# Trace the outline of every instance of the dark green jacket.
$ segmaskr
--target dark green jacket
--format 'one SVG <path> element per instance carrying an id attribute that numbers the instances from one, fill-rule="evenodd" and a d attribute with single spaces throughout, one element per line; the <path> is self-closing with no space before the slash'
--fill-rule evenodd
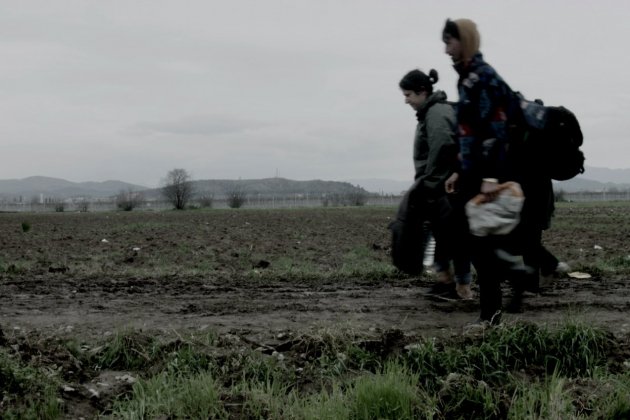
<path id="1" fill-rule="evenodd" d="M 453 106 L 446 102 L 446 94 L 442 91 L 435 91 L 427 100 L 417 112 L 418 122 L 415 137 L 413 158 L 415 169 L 415 180 L 425 194 L 434 197 L 444 194 L 444 183 L 454 170 L 457 164 L 457 158 L 458 148 L 455 135 L 456 119 Z"/>

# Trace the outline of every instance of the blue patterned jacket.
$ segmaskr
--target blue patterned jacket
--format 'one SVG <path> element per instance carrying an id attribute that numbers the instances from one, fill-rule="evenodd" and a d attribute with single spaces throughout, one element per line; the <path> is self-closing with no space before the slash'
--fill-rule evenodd
<path id="1" fill-rule="evenodd" d="M 458 83 L 459 100 L 457 107 L 460 174 L 470 188 L 475 188 L 482 178 L 497 178 L 501 182 L 514 179 L 508 160 L 507 152 L 510 134 L 509 116 L 514 113 L 514 107 L 519 105 L 513 92 L 507 84 L 492 67 L 484 61 L 481 53 L 476 53 L 466 66 L 458 65 L 454 66 L 460 76 Z"/>

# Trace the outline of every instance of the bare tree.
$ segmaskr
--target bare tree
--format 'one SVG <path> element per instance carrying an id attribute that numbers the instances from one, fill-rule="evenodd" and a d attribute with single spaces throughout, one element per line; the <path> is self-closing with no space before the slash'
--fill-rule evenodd
<path id="1" fill-rule="evenodd" d="M 136 192 L 131 189 L 126 190 L 121 190 L 116 197 L 116 207 L 124 211 L 131 211 L 135 208 L 139 206 L 144 200 L 144 196 L 140 192 Z"/>
<path id="2" fill-rule="evenodd" d="M 246 202 L 247 196 L 243 189 L 239 185 L 235 185 L 226 190 L 227 203 L 230 208 L 239 208 L 243 206 Z"/>
<path id="3" fill-rule="evenodd" d="M 212 208 L 214 203 L 214 195 L 211 193 L 207 194 L 205 194 L 198 197 L 198 203 L 201 208 Z"/>
<path id="4" fill-rule="evenodd" d="M 162 193 L 165 199 L 173 205 L 175 209 L 181 210 L 185 208 L 194 195 L 192 184 L 190 180 L 191 176 L 185 169 L 177 168 L 168 172 L 167 176 L 163 182 Z"/>

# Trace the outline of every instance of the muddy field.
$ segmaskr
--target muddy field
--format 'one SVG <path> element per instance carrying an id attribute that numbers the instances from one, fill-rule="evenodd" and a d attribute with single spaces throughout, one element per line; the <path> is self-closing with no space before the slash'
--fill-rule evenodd
<path id="1" fill-rule="evenodd" d="M 394 208 L 292 209 L 288 210 L 221 210 L 178 212 L 7 214 L 0 214 L 0 322 L 5 332 L 31 330 L 82 337 L 98 336 L 126 326 L 157 331 L 211 329 L 221 332 L 237 330 L 254 335 L 342 323 L 361 329 L 396 328 L 415 334 L 456 333 L 477 316 L 478 302 L 439 301 L 425 296 L 432 279 L 430 273 L 418 278 L 398 275 L 389 265 L 389 235 L 386 228 Z M 539 295 L 526 298 L 524 314 L 512 316 L 538 322 L 561 320 L 569 314 L 586 314 L 589 319 L 618 333 L 630 332 L 628 274 L 630 247 L 629 207 L 612 205 L 565 205 L 559 208 L 553 229 L 545 234 L 546 246 L 575 270 L 592 274 L 591 279 L 560 278 Z"/>
<path id="2" fill-rule="evenodd" d="M 322 331 L 351 332 L 353 342 L 377 344 L 379 357 L 430 336 L 457 340 L 478 314 L 478 301 L 439 300 L 426 294 L 434 279 L 429 271 L 419 278 L 402 275 L 390 266 L 388 225 L 395 211 L 390 207 L 267 210 L 256 209 L 148 212 L 0 214 L 0 325 L 5 336 L 0 336 L 1 350 L 61 381 L 56 390 L 65 418 L 93 418 L 110 411 L 113 404 L 131 390 L 125 378 L 151 376 L 144 351 L 153 339 L 165 339 L 166 348 L 181 347 L 188 337 L 213 333 L 222 351 L 240 359 L 246 350 L 270 355 L 281 353 L 300 371 L 305 356 L 323 346 Z M 548 284 L 542 294 L 527 296 L 522 314 L 505 316 L 506 323 L 522 320 L 547 325 L 577 318 L 612 332 L 621 343 L 629 342 L 630 334 L 628 277 L 630 273 L 630 207 L 614 203 L 601 205 L 565 204 L 558 209 L 554 227 L 545 237 L 546 246 L 576 271 L 589 274 L 590 278 L 561 277 Z M 102 355 L 121 335 L 127 334 L 122 343 L 131 347 L 130 357 L 140 358 L 140 366 L 128 363 L 116 371 L 117 361 L 99 369 L 89 355 Z M 42 397 L 39 390 L 14 389 L 12 395 L 4 388 L 0 414 L 16 402 Z M 232 395 L 221 399 L 231 418 L 249 418 L 242 411 L 243 403 Z M 624 344 L 611 355 L 622 363 L 630 357 Z M 302 375 L 301 392 L 306 392 L 317 376 Z M 505 286 L 506 300 L 511 290 Z"/>

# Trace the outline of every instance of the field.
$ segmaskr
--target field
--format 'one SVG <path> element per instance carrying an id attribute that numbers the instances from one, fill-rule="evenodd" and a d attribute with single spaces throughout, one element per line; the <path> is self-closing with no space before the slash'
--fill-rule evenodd
<path id="1" fill-rule="evenodd" d="M 380 385 L 393 378 L 399 387 L 401 377 L 410 378 L 411 400 L 411 418 L 449 418 L 453 415 L 506 418 L 519 407 L 520 388 L 511 382 L 524 367 L 526 379 L 565 392 L 574 415 L 598 415 L 595 372 L 603 369 L 610 375 L 625 375 L 630 358 L 629 280 L 630 270 L 630 207 L 621 203 L 578 204 L 565 203 L 558 208 L 553 228 L 545 234 L 545 245 L 575 270 L 590 274 L 590 279 L 558 278 L 542 294 L 527 296 L 522 314 L 504 316 L 505 325 L 489 335 L 469 336 L 465 327 L 478 316 L 478 302 L 436 300 L 425 295 L 433 280 L 430 273 L 415 278 L 400 274 L 389 264 L 389 233 L 386 228 L 394 213 L 393 207 L 329 208 L 270 210 L 258 209 L 143 212 L 0 214 L 0 325 L 4 333 L 0 365 L 2 400 L 0 411 L 6 417 L 91 418 L 101 415 L 131 418 L 321 418 L 307 415 L 310 409 L 344 410 L 352 393 L 357 402 L 360 389 L 376 375 Z M 554 363 L 532 359 L 533 368 L 526 367 L 526 354 L 504 370 L 510 377 L 490 395 L 479 395 L 479 382 L 493 386 L 493 378 L 472 375 L 478 400 L 473 411 L 464 403 L 448 405 L 425 378 L 422 368 L 409 361 L 430 343 L 439 343 L 431 354 L 481 343 L 496 334 L 496 346 L 505 346 L 505 334 L 535 334 L 539 341 L 555 348 Z M 170 395 L 179 389 L 208 390 L 203 400 L 213 400 L 216 405 L 180 412 L 148 398 L 156 379 Z M 584 366 L 565 368 L 556 335 L 568 328 L 577 333 L 567 350 L 567 357 L 580 357 L 584 345 L 591 351 Z M 354 418 L 406 418 L 402 412 L 389 416 L 386 411 L 374 416 L 353 414 Z M 444 381 L 459 372 L 454 364 L 451 371 L 440 371 Z M 434 405 L 417 402 L 423 391 Z M 470 388 L 466 381 L 457 392 Z"/>

